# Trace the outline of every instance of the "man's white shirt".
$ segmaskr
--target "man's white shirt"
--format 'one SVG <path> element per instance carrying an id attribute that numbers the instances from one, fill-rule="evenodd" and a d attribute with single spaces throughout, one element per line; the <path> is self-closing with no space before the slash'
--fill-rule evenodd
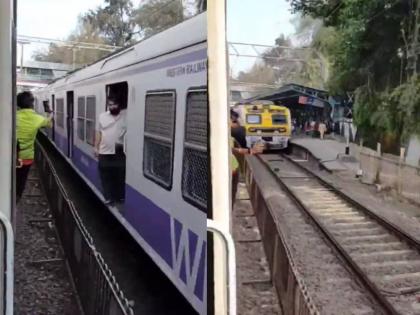
<path id="1" fill-rule="evenodd" d="M 126 132 L 126 110 L 122 110 L 119 114 L 115 116 L 108 111 L 100 114 L 99 119 L 99 130 L 101 133 L 101 141 L 99 147 L 99 154 L 109 155 L 110 154 L 115 154 L 115 146 L 117 143 L 122 145 L 124 143 L 124 139 Z"/>

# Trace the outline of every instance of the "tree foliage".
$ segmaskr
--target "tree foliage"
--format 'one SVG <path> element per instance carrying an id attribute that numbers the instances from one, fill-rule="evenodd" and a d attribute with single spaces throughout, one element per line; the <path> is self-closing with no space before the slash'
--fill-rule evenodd
<path id="1" fill-rule="evenodd" d="M 133 30 L 134 29 L 133 12 L 133 5 L 131 0 L 105 0 L 105 7 L 100 7 L 94 10 L 91 10 L 82 17 L 83 21 L 88 23 L 98 30 L 100 36 L 104 39 L 107 44 L 117 46 L 124 46 L 126 43 L 126 39 Z"/>
<path id="2" fill-rule="evenodd" d="M 162 31 L 183 21 L 184 19 L 184 7 L 180 1 L 156 0 L 151 0 L 146 3 L 142 5 L 135 11 L 134 16 L 134 21 L 139 27 L 145 37 L 149 36 Z"/>
<path id="3" fill-rule="evenodd" d="M 292 83 L 314 87 L 315 88 L 324 89 L 329 75 L 329 64 L 320 48 L 314 45 L 303 49 L 294 47 L 290 39 L 282 34 L 275 40 L 275 46 L 265 51 L 262 55 L 262 64 L 261 60 L 249 70 L 245 73 L 240 73 L 238 79 L 253 83 L 265 83 L 282 85 Z M 295 26 L 296 35 L 315 34 L 320 32 L 320 22 L 310 17 L 302 17 L 298 16 L 293 22 Z"/>
<path id="4" fill-rule="evenodd" d="M 75 50 L 71 47 L 67 47 L 51 44 L 46 51 L 40 50 L 36 51 L 33 56 L 34 59 L 40 61 L 52 62 L 68 64 L 83 65 L 89 64 L 101 58 L 110 52 L 106 51 L 93 49 L 81 49 Z M 68 41 L 92 43 L 101 44 L 105 44 L 105 40 L 100 35 L 95 27 L 88 22 L 81 19 L 79 19 L 79 26 L 67 39 Z"/>
<path id="5" fill-rule="evenodd" d="M 275 73 L 274 69 L 264 63 L 255 63 L 249 71 L 240 71 L 237 77 L 237 80 L 241 82 L 247 82 L 265 84 L 272 84 L 276 81 Z"/>
<path id="6" fill-rule="evenodd" d="M 294 10 L 303 14 L 322 19 L 326 27 L 324 36 L 319 36 L 315 44 L 325 53 L 331 64 L 331 73 L 328 85 L 331 92 L 337 94 L 355 90 L 355 119 L 363 136 L 368 137 L 380 138 L 385 134 L 389 134 L 403 143 L 412 132 L 418 132 L 418 122 L 412 119 L 417 114 L 418 100 L 413 96 L 418 90 L 418 81 L 414 78 L 406 81 L 405 69 L 406 63 L 404 59 L 408 54 L 410 35 L 413 29 L 413 2 L 406 0 L 397 1 L 389 0 L 315 0 L 311 1 L 299 0 L 289 0 Z"/>
<path id="7" fill-rule="evenodd" d="M 123 47 L 133 43 L 132 34 L 140 34 L 140 39 L 145 38 L 168 28 L 200 12 L 206 8 L 206 1 L 192 0 L 179 1 L 171 0 L 149 0 L 141 4 L 138 8 L 134 8 L 131 0 L 104 0 L 105 5 L 89 11 L 80 16 L 77 28 L 66 40 L 70 41 L 112 45 Z M 72 48 L 54 45 L 50 45 L 47 50 L 40 50 L 34 53 L 33 58 L 36 60 L 71 64 L 74 62 L 79 65 L 83 65 L 91 63 L 109 53 L 108 51 L 82 49 L 78 50 L 73 54 Z"/>

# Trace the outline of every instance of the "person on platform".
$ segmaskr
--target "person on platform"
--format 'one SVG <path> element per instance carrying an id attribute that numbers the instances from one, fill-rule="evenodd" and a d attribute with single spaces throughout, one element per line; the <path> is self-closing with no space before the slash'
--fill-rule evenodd
<path id="1" fill-rule="evenodd" d="M 16 168 L 16 199 L 19 203 L 26 185 L 26 183 L 29 172 L 34 160 L 35 144 L 35 139 L 40 128 L 52 126 L 52 113 L 50 112 L 47 117 L 37 114 L 34 110 L 34 97 L 32 93 L 28 91 L 24 91 L 17 95 L 17 103 L 18 109 L 16 115 L 16 126 L 17 152 L 18 164 Z"/>
<path id="2" fill-rule="evenodd" d="M 242 139 L 242 134 L 238 135 L 237 133 L 236 135 L 239 141 L 237 141 L 232 135 L 230 140 L 231 146 L 231 150 L 232 150 L 231 154 L 232 182 L 232 210 L 234 205 L 236 197 L 238 182 L 239 184 L 239 174 L 240 170 L 238 158 L 239 157 L 244 155 L 262 154 L 266 146 L 262 143 L 258 142 L 251 148 L 246 147 L 245 132 Z M 238 116 L 232 109 L 231 112 L 231 131 L 232 133 L 232 128 L 236 128 L 237 124 L 237 120 Z M 245 145 L 241 147 L 241 143 Z"/>
<path id="3" fill-rule="evenodd" d="M 326 125 L 324 121 L 320 121 L 318 129 L 320 134 L 320 139 L 322 140 L 324 139 L 324 135 L 327 130 L 327 129 Z"/>
<path id="4" fill-rule="evenodd" d="M 99 116 L 99 130 L 96 135 L 95 148 L 95 155 L 98 159 L 98 168 L 103 189 L 103 193 L 105 200 L 105 204 L 112 205 L 116 202 L 119 203 L 124 203 L 125 195 L 125 181 L 126 159 L 124 151 L 124 143 L 126 131 L 126 111 L 121 109 L 119 102 L 115 99 L 110 97 L 108 100 L 108 110 Z"/>
<path id="5" fill-rule="evenodd" d="M 245 127 L 241 126 L 239 122 L 239 114 L 233 110 L 231 108 L 230 112 L 231 128 L 231 135 L 239 145 L 239 147 L 244 148 L 248 147 L 247 146 L 246 139 L 246 131 Z"/>

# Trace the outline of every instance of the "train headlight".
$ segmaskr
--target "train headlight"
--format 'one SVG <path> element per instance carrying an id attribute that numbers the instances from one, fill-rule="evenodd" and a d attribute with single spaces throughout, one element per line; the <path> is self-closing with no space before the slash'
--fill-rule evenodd
<path id="1" fill-rule="evenodd" d="M 257 133 L 259 135 L 263 134 L 262 133 L 261 130 L 258 130 Z"/>
<path id="2" fill-rule="evenodd" d="M 252 132 L 256 132 L 256 128 L 251 128 L 253 127 L 247 129 L 249 130 L 247 131 Z"/>
<path id="3" fill-rule="evenodd" d="M 279 134 L 279 130 L 275 130 L 274 133 L 275 134 Z"/>

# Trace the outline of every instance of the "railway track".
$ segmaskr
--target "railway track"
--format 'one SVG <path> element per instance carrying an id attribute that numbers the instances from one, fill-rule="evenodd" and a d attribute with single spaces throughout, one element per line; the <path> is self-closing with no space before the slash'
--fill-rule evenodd
<path id="1" fill-rule="evenodd" d="M 382 307 L 390 314 L 420 314 L 418 299 L 420 295 L 420 244 L 395 225 L 378 216 L 362 205 L 347 196 L 332 184 L 324 180 L 309 169 L 306 160 L 294 160 L 291 156 L 270 154 L 259 157 L 265 166 L 275 174 L 276 181 L 318 228 L 346 264 Z"/>

